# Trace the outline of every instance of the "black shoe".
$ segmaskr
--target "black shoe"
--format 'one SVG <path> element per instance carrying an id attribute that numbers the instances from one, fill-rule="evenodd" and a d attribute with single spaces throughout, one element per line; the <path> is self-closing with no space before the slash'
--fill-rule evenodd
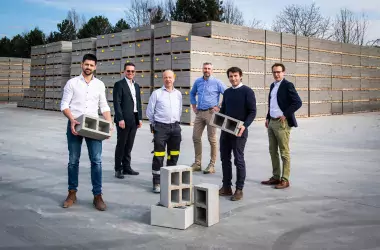
<path id="1" fill-rule="evenodd" d="M 126 175 L 139 175 L 139 172 L 134 171 L 132 168 L 128 168 L 128 169 L 123 170 L 123 174 Z"/>
<path id="2" fill-rule="evenodd" d="M 120 171 L 116 171 L 115 173 L 115 177 L 120 179 L 124 179 L 124 177 L 121 170 Z"/>

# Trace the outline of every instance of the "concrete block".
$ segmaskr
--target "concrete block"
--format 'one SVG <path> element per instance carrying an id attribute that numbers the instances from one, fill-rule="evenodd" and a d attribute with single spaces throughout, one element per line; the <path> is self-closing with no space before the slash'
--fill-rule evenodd
<path id="1" fill-rule="evenodd" d="M 122 43 L 126 43 L 133 42 L 136 40 L 136 33 L 134 29 L 129 29 L 125 30 L 122 30 L 121 39 L 122 39 Z"/>
<path id="2" fill-rule="evenodd" d="M 308 50 L 300 49 L 296 49 L 295 54 L 296 52 L 296 61 L 299 62 L 305 62 L 309 61 L 309 52 Z"/>
<path id="3" fill-rule="evenodd" d="M 39 55 L 32 59 L 31 64 L 33 66 L 37 66 L 44 65 L 46 64 L 46 60 L 47 56 L 45 55 Z"/>
<path id="4" fill-rule="evenodd" d="M 310 106 L 310 116 L 327 115 L 331 115 L 332 112 L 331 107 L 331 103 L 311 103 Z"/>
<path id="5" fill-rule="evenodd" d="M 161 188 L 160 197 L 160 204 L 168 208 L 179 207 L 193 204 L 191 195 L 192 187 L 192 171 L 191 167 L 182 165 L 176 165 L 178 166 L 163 167 L 161 168 L 160 181 Z"/>
<path id="6" fill-rule="evenodd" d="M 335 77 L 342 76 L 343 72 L 342 71 L 342 66 L 337 66 L 333 65 L 332 67 L 331 65 L 332 71 L 332 77 Z"/>
<path id="7" fill-rule="evenodd" d="M 151 225 L 156 226 L 165 227 L 184 230 L 191 226 L 194 222 L 194 208 L 192 205 L 183 207 L 173 208 L 168 208 L 163 206 L 157 205 L 151 205 Z"/>
<path id="8" fill-rule="evenodd" d="M 147 26 L 138 27 L 134 29 L 135 31 L 135 37 L 136 41 L 144 40 L 148 40 L 153 39 L 153 37 L 154 25 L 145 25 Z"/>
<path id="9" fill-rule="evenodd" d="M 332 73 L 331 67 L 330 65 L 316 64 L 312 64 L 312 63 L 309 65 L 310 75 L 320 75 L 327 76 L 331 77 L 331 71 Z"/>
<path id="10" fill-rule="evenodd" d="M 247 39 L 248 41 L 252 41 L 261 43 L 265 43 L 265 30 L 260 29 L 256 29 L 248 27 L 248 32 Z"/>
<path id="11" fill-rule="evenodd" d="M 190 106 L 190 90 L 192 89 L 184 87 L 186 88 L 181 88 L 177 89 L 182 93 L 182 101 L 183 105 Z"/>
<path id="12" fill-rule="evenodd" d="M 121 32 L 117 33 L 108 34 L 108 45 L 110 46 L 121 45 L 122 43 L 122 39 Z"/>
<path id="13" fill-rule="evenodd" d="M 6 86 L 0 88 L 0 93 L 8 93 L 9 92 L 9 88 L 8 85 L 4 85 Z"/>
<path id="14" fill-rule="evenodd" d="M 107 75 L 101 75 L 95 76 L 104 83 L 107 88 L 110 87 L 112 87 L 113 88 L 115 83 L 121 79 L 122 79 L 122 76 L 119 74 L 111 74 Z"/>
<path id="15" fill-rule="evenodd" d="M 142 103 L 147 104 L 149 103 L 149 99 L 151 94 L 151 88 L 140 88 L 140 92 L 141 100 Z"/>
<path id="16" fill-rule="evenodd" d="M 80 40 L 73 40 L 72 43 L 72 51 L 74 54 L 74 51 L 78 51 L 82 50 L 82 44 Z"/>
<path id="17" fill-rule="evenodd" d="M 218 190 L 218 186 L 213 184 L 199 184 L 194 186 L 194 223 L 197 224 L 208 227 L 212 226 L 218 223 L 220 219 L 219 197 Z"/>
<path id="18" fill-rule="evenodd" d="M 106 97 L 107 101 L 113 101 L 113 88 L 106 88 Z"/>
<path id="19" fill-rule="evenodd" d="M 71 63 L 79 63 L 81 62 L 83 58 L 82 51 L 73 51 L 71 57 Z"/>
<path id="20" fill-rule="evenodd" d="M 293 46 L 295 47 L 296 46 L 297 38 L 295 35 L 286 33 L 281 33 L 281 41 L 282 45 Z"/>
<path id="21" fill-rule="evenodd" d="M 291 75 L 296 74 L 297 68 L 297 63 L 293 62 L 283 62 L 284 66 L 285 66 L 285 70 L 286 74 Z"/>
<path id="22" fill-rule="evenodd" d="M 342 48 L 342 43 L 328 40 L 323 39 L 313 38 L 310 37 L 309 40 L 309 44 L 310 48 L 318 49 L 323 50 L 331 51 L 340 52 Z"/>
<path id="23" fill-rule="evenodd" d="M 342 74 L 340 75 L 344 76 L 348 76 L 359 77 L 361 76 L 361 68 L 355 67 L 344 67 L 343 65 L 342 70 Z"/>
<path id="24" fill-rule="evenodd" d="M 46 57 L 46 65 L 49 65 L 54 64 L 54 55 L 52 52 L 51 54 L 47 54 Z"/>
<path id="25" fill-rule="evenodd" d="M 266 48 L 266 57 L 269 58 L 273 58 L 280 59 L 281 57 L 281 48 L 282 47 L 276 46 L 267 45 Z"/>
<path id="26" fill-rule="evenodd" d="M 331 89 L 332 87 L 332 78 L 326 77 L 310 77 L 310 89 Z"/>
<path id="27" fill-rule="evenodd" d="M 296 77 L 295 85 L 297 89 L 301 88 L 303 89 L 307 89 L 309 84 L 309 77 Z"/>
<path id="28" fill-rule="evenodd" d="M 151 72 L 143 72 L 139 73 L 136 73 L 135 77 L 135 81 L 141 86 L 139 87 L 151 87 L 153 86 L 153 82 Z"/>
<path id="29" fill-rule="evenodd" d="M 239 39 L 248 40 L 248 29 L 247 27 L 212 21 L 205 21 L 207 22 L 193 23 L 192 28 L 192 35 L 198 36 L 209 37 L 230 37 L 235 39 Z"/>
<path id="30" fill-rule="evenodd" d="M 330 91 L 322 90 L 320 91 L 310 91 L 310 102 L 331 102 L 332 98 L 331 93 Z"/>
<path id="31" fill-rule="evenodd" d="M 361 53 L 361 46 L 348 43 L 342 43 L 341 46 L 341 50 L 339 50 L 345 53 L 360 55 Z"/>
<path id="32" fill-rule="evenodd" d="M 268 102 L 268 98 L 269 90 L 261 89 L 253 89 L 253 90 L 255 94 L 256 102 L 259 103 L 266 103 Z"/>
<path id="33" fill-rule="evenodd" d="M 172 67 L 172 55 L 161 55 L 159 56 L 154 56 L 154 60 L 153 69 L 156 70 L 162 70 L 171 69 Z M 186 63 L 188 61 L 187 59 Z"/>
<path id="34" fill-rule="evenodd" d="M 22 85 L 22 79 L 9 79 L 9 85 Z"/>
<path id="35" fill-rule="evenodd" d="M 45 70 L 45 75 L 48 76 L 53 76 L 54 74 L 54 65 L 46 65 Z"/>
<path id="36" fill-rule="evenodd" d="M 97 73 L 116 73 L 114 74 L 120 73 L 121 66 L 120 64 L 120 60 L 115 60 L 113 61 L 108 61 L 98 62 L 97 69 Z"/>
<path id="37" fill-rule="evenodd" d="M 192 31 L 192 27 L 191 23 L 180 22 L 176 21 L 166 21 L 154 25 L 154 37 L 156 38 L 172 36 L 186 36 L 190 35 Z"/>
<path id="38" fill-rule="evenodd" d="M 66 75 L 66 76 L 70 75 L 70 65 L 67 65 L 58 64 L 54 65 L 54 75 Z"/>
<path id="39" fill-rule="evenodd" d="M 54 85 L 54 77 L 52 76 L 46 76 L 45 79 L 45 86 L 48 87 L 53 87 Z"/>
<path id="40" fill-rule="evenodd" d="M 135 65 L 137 70 L 142 71 L 150 71 L 151 69 L 151 57 L 149 56 L 143 56 L 145 57 L 141 57 L 135 58 Z M 169 69 L 168 67 L 167 69 Z"/>
<path id="41" fill-rule="evenodd" d="M 236 135 L 239 133 L 240 129 L 239 129 L 241 125 L 243 125 L 244 122 L 228 116 L 220 113 L 218 112 L 214 112 L 209 124 L 226 132 Z"/>
<path id="42" fill-rule="evenodd" d="M 122 45 L 122 55 L 123 59 L 125 57 L 134 57 L 136 53 L 135 47 L 136 49 L 136 44 L 132 42 L 129 43 L 126 43 Z"/>
<path id="43" fill-rule="evenodd" d="M 172 49 L 172 45 L 171 38 L 158 38 L 154 39 L 154 54 L 158 54 L 171 53 Z"/>
<path id="44" fill-rule="evenodd" d="M 343 54 L 342 57 L 342 65 L 347 65 L 360 66 L 361 64 L 361 57 L 352 55 L 347 55 Z"/>
<path id="45" fill-rule="evenodd" d="M 53 63 L 56 64 L 70 64 L 71 62 L 71 52 L 69 53 L 55 53 L 54 56 Z"/>
<path id="46" fill-rule="evenodd" d="M 274 44 L 279 44 L 280 46 L 281 42 L 281 33 L 271 31 L 267 30 L 265 30 L 266 34 L 266 43 L 269 44 L 267 43 Z"/>
<path id="47" fill-rule="evenodd" d="M 135 48 L 135 55 L 138 56 L 149 56 L 152 52 L 152 40 L 148 40 L 146 41 L 141 41 L 136 43 Z"/>
<path id="48" fill-rule="evenodd" d="M 282 47 L 281 53 L 281 57 L 284 61 L 285 60 L 295 61 L 296 57 L 296 49 L 294 48 Z"/>
<path id="49" fill-rule="evenodd" d="M 50 53 L 67 52 L 71 52 L 72 50 L 72 42 L 70 41 L 60 41 L 52 43 L 46 45 L 46 53 Z"/>
<path id="50" fill-rule="evenodd" d="M 76 125 L 75 128 L 76 132 L 81 136 L 90 138 L 98 140 L 103 140 L 110 136 L 110 127 L 112 126 L 110 122 L 103 119 L 86 115 L 82 115 L 79 117 L 75 119 L 81 124 Z"/>
<path id="51" fill-rule="evenodd" d="M 296 47 L 299 48 L 309 48 L 309 39 L 308 37 L 300 36 L 296 36 Z"/>
<path id="52" fill-rule="evenodd" d="M 80 40 L 81 44 L 81 50 L 95 50 L 96 48 L 96 40 L 98 39 L 94 38 L 85 38 Z"/>
<path id="53" fill-rule="evenodd" d="M 195 120 L 196 115 L 193 111 L 191 107 L 187 106 L 183 106 L 182 111 L 181 119 L 181 123 L 189 124 L 193 124 Z"/>
<path id="54" fill-rule="evenodd" d="M 37 55 L 46 54 L 46 45 L 40 45 L 36 46 L 32 46 L 31 49 L 31 54 L 32 56 Z"/>
<path id="55" fill-rule="evenodd" d="M 342 114 L 343 112 L 343 102 L 333 102 L 335 103 L 331 103 L 331 114 Z"/>
<path id="56" fill-rule="evenodd" d="M 248 59 L 248 71 L 251 72 L 265 72 L 265 62 L 264 60 Z"/>
<path id="57" fill-rule="evenodd" d="M 116 59 L 120 59 L 122 55 L 122 47 L 120 46 L 114 46 L 116 47 L 112 47 L 97 49 L 96 55 L 98 60 L 105 60 Z"/>
<path id="58" fill-rule="evenodd" d="M 248 75 L 243 76 L 243 82 L 245 82 L 245 85 L 249 86 L 251 88 L 264 88 L 265 86 L 265 80 L 264 75 L 250 74 Z M 248 77 L 248 82 L 247 80 Z"/>
<path id="59" fill-rule="evenodd" d="M 70 69 L 70 75 L 73 76 L 77 76 L 81 74 L 82 70 L 81 65 L 79 64 L 71 64 Z"/>
<path id="60" fill-rule="evenodd" d="M 375 79 L 361 79 L 361 89 L 380 89 L 380 81 Z"/>
<path id="61" fill-rule="evenodd" d="M 99 35 L 95 38 L 97 38 L 96 43 L 96 47 L 105 47 L 109 46 L 108 39 L 108 35 L 106 34 L 104 35 Z"/>

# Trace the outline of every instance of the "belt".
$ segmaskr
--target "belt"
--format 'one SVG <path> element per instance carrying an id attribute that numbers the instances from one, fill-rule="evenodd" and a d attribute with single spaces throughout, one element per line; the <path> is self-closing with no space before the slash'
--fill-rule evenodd
<path id="1" fill-rule="evenodd" d="M 271 117 L 271 120 L 279 120 L 281 118 L 277 118 Z"/>
<path id="2" fill-rule="evenodd" d="M 179 124 L 179 122 L 169 123 L 155 122 L 156 125 L 169 126 L 171 126 Z"/>
<path id="3" fill-rule="evenodd" d="M 204 109 L 197 109 L 200 111 L 209 111 L 213 109 L 213 106 L 212 108 Z"/>

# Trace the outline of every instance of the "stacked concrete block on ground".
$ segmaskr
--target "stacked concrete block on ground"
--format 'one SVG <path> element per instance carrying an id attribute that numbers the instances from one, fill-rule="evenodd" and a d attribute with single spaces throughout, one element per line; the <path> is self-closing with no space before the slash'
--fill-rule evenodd
<path id="1" fill-rule="evenodd" d="M 83 39 L 73 40 L 72 43 L 71 62 L 70 71 L 70 76 L 73 77 L 80 75 L 82 71 L 81 67 L 81 63 L 84 55 L 87 54 L 91 54 L 96 55 L 96 38 L 85 38 Z"/>
<path id="2" fill-rule="evenodd" d="M 6 57 L 2 57 L 0 60 L 0 102 L 19 102 L 23 100 L 24 94 L 25 89 L 29 88 L 30 66 L 30 59 L 20 58 Z"/>
<path id="3" fill-rule="evenodd" d="M 202 184 L 194 185 L 194 223 L 197 224 L 208 227 L 216 224 L 220 221 L 219 194 L 218 189 L 219 189 L 218 185 L 212 184 L 204 183 Z"/>

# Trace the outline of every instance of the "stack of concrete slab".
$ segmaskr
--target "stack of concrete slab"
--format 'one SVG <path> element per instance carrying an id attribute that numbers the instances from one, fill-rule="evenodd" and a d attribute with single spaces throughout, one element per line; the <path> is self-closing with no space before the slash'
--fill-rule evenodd
<path id="1" fill-rule="evenodd" d="M 46 45 L 39 45 L 31 47 L 31 57 L 30 84 L 30 88 L 24 90 L 24 96 L 23 100 L 18 102 L 18 106 L 39 109 L 44 109 L 45 82 L 46 64 L 46 56 L 47 58 L 46 49 Z"/>
<path id="2" fill-rule="evenodd" d="M 0 102 L 19 102 L 23 100 L 24 92 L 25 89 L 29 88 L 30 68 L 30 59 L 6 57 L 2 57 L 0 60 Z"/>
<path id="3" fill-rule="evenodd" d="M 96 77 L 104 82 L 106 89 L 106 96 L 110 106 L 112 115 L 114 114 L 113 103 L 113 89 L 115 82 L 121 79 L 121 69 L 122 47 L 122 34 L 120 31 L 119 33 L 115 33 L 97 36 L 96 43 L 96 55 L 98 60 L 96 73 Z"/>
<path id="4" fill-rule="evenodd" d="M 73 40 L 72 43 L 71 63 L 70 72 L 70 76 L 73 77 L 80 75 L 82 73 L 81 64 L 84 55 L 87 54 L 91 54 L 96 55 L 96 38 L 85 38 L 83 39 Z"/>
<path id="5" fill-rule="evenodd" d="M 46 45 L 46 56 L 45 79 L 45 84 L 44 109 L 49 110 L 60 110 L 60 103 L 62 96 L 62 92 L 65 85 L 70 78 L 71 53 L 72 51 L 72 42 L 61 41 L 59 42 L 51 43 Z"/>
<path id="6" fill-rule="evenodd" d="M 124 73 L 124 64 L 129 62 L 135 64 L 135 71 L 136 69 L 135 77 L 135 81 L 140 85 L 141 89 L 142 106 L 143 114 L 143 119 L 146 120 L 146 108 L 149 101 L 150 94 L 152 93 L 153 88 L 153 73 L 152 69 L 153 57 L 153 39 L 154 25 L 149 25 L 141 27 L 125 30 L 122 31 L 122 49 L 121 72 Z M 124 77 L 123 73 L 121 77 Z"/>

